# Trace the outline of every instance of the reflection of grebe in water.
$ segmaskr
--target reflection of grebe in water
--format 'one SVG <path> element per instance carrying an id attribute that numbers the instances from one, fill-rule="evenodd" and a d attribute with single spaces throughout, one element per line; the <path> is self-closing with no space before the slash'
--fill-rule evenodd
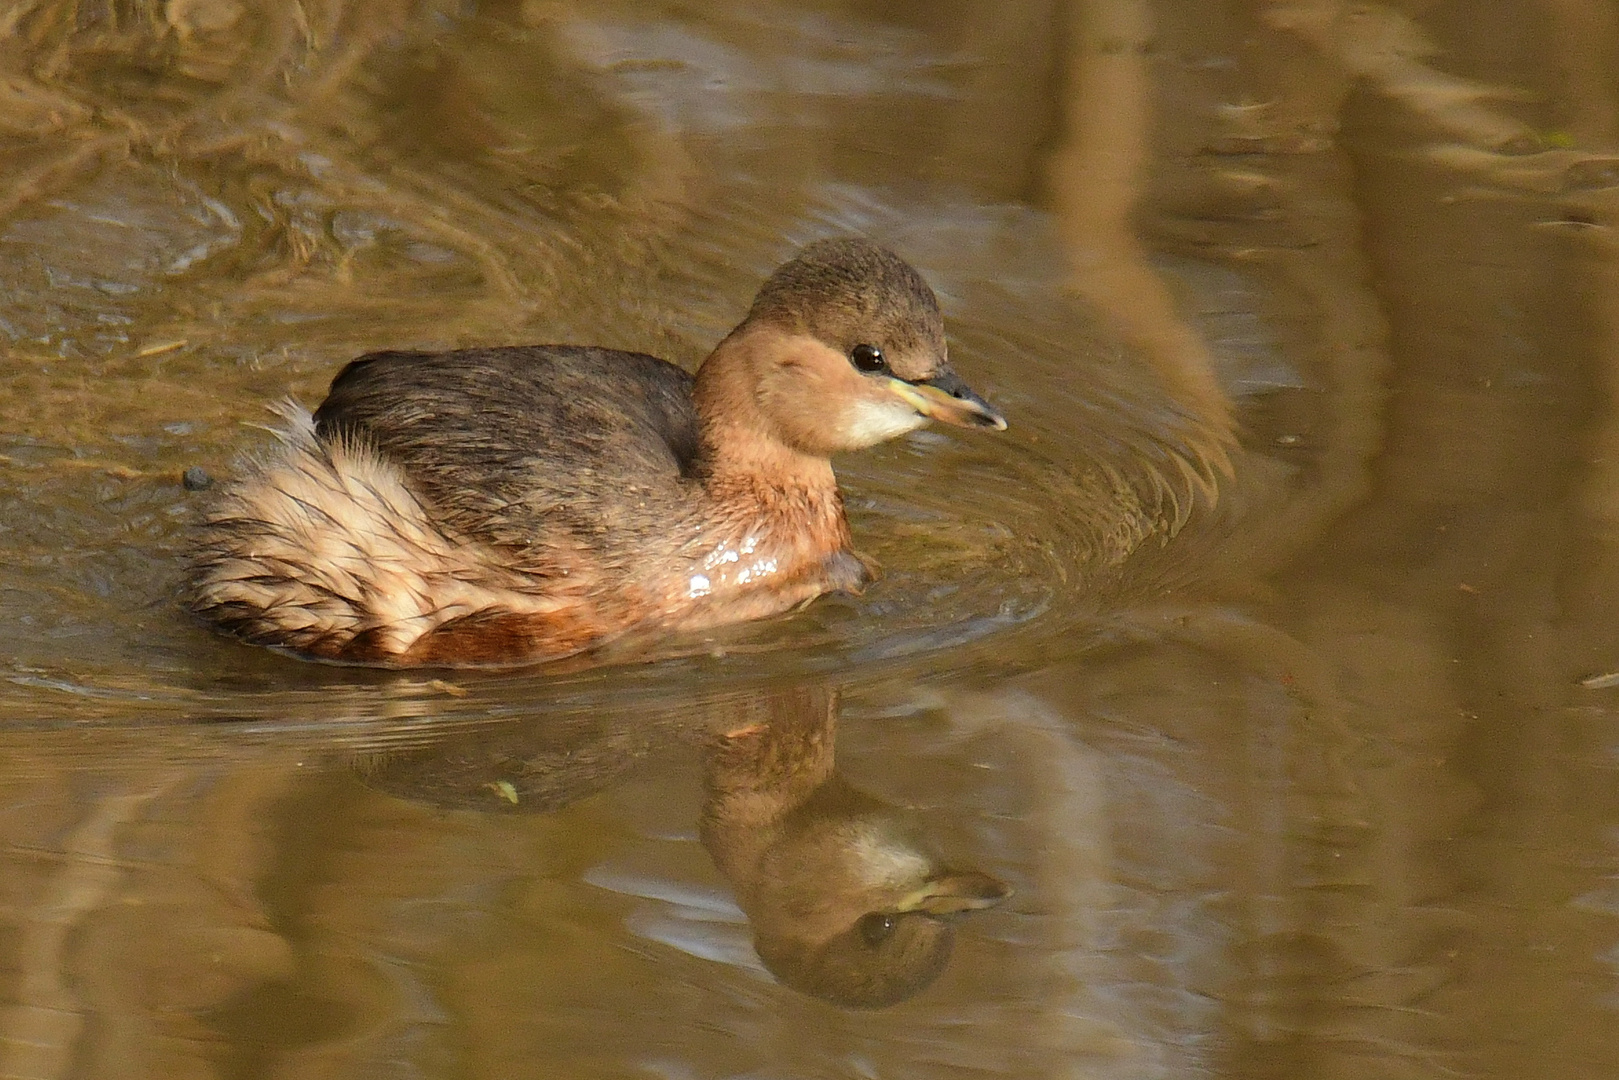
<path id="1" fill-rule="evenodd" d="M 978 871 L 949 869 L 932 854 L 900 810 L 848 785 L 834 772 L 835 694 L 821 686 L 805 686 L 682 706 L 656 714 L 605 711 L 560 723 L 553 717 L 512 725 L 446 731 L 425 746 L 397 748 L 355 762 L 368 785 L 430 805 L 492 812 L 545 814 L 608 787 L 655 748 L 703 739 L 706 795 L 701 816 L 701 840 L 715 864 L 729 881 L 752 930 L 755 949 L 770 971 L 790 987 L 835 1003 L 866 1008 L 894 1004 L 924 989 L 941 974 L 951 954 L 955 915 L 995 905 L 1010 893 L 1000 881 Z"/>
<path id="2" fill-rule="evenodd" d="M 703 843 L 732 885 L 752 927 L 758 956 L 784 984 L 844 1006 L 881 1007 L 907 999 L 936 980 L 948 962 L 954 939 L 952 916 L 994 905 L 1010 895 L 1006 885 L 981 872 L 948 869 L 930 854 L 896 809 L 847 784 L 834 771 L 835 707 L 823 691 L 795 691 L 776 697 L 768 717 L 723 736 L 710 752 L 702 826 Z"/>
<path id="3" fill-rule="evenodd" d="M 866 240 L 814 244 L 765 282 L 744 321 L 714 349 L 695 376 L 651 356 L 594 348 L 546 346 L 366 355 L 343 368 L 314 416 L 292 409 L 282 449 L 231 489 L 207 514 L 193 561 L 187 600 L 207 620 L 248 641 L 333 660 L 394 665 L 502 663 L 562 657 L 629 629 L 698 628 L 780 613 L 830 590 L 859 591 L 871 574 L 854 551 L 829 456 L 877 444 L 933 420 L 1004 429 L 1005 421 L 951 372 L 936 298 L 914 268 Z"/>

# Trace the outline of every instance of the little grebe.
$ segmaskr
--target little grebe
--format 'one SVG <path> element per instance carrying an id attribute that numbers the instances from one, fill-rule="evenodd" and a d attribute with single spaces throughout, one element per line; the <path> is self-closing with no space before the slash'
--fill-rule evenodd
<path id="1" fill-rule="evenodd" d="M 950 371 L 937 299 L 916 270 L 883 247 L 852 239 L 814 243 L 766 280 L 746 317 L 692 374 L 652 356 L 590 347 L 540 346 L 368 354 L 346 365 L 315 414 L 290 406 L 280 448 L 227 491 L 205 516 L 189 573 L 188 604 L 213 624 L 249 642 L 330 660 L 399 666 L 514 663 L 571 655 L 627 630 L 706 627 L 781 613 L 831 590 L 857 591 L 871 578 L 867 563 L 856 555 L 829 456 L 882 442 L 933 420 L 1004 429 L 1006 421 Z"/>

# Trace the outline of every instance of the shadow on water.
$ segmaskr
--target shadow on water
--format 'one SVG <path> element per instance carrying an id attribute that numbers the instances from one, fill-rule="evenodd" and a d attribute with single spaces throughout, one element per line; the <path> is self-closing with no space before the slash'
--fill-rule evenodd
<path id="1" fill-rule="evenodd" d="M 1619 20 L 1606 0 L 1384 5 L 1341 0 L 686 3 L 520 0 L 14 0 L 0 10 L 0 1074 L 23 1076 L 859 1076 L 1602 1077 L 1619 1067 L 1613 607 L 1619 588 L 1613 228 L 1619 225 Z M 994 442 L 925 431 L 837 464 L 858 545 L 886 569 L 867 595 L 566 670 L 394 673 L 309 665 L 214 638 L 173 603 L 194 467 L 218 478 L 264 441 L 265 406 L 290 394 L 312 404 L 344 361 L 371 349 L 568 340 L 646 351 L 692 366 L 737 319 L 763 275 L 805 241 L 855 231 L 888 242 L 924 271 L 944 303 L 953 362 L 1013 423 Z"/>

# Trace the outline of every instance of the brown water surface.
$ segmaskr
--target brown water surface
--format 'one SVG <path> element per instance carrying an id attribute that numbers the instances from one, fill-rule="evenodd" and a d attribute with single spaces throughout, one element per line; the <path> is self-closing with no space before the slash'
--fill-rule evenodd
<path id="1" fill-rule="evenodd" d="M 1619 1075 L 1619 680 L 1619 409 L 1619 20 L 1605 0 L 1348 0 L 638 3 L 627 0 L 8 0 L 0 14 L 0 1077 L 860 1077 L 1603 1078 Z M 313 404 L 341 363 L 368 349 L 572 340 L 654 352 L 691 366 L 742 314 L 760 278 L 807 240 L 852 232 L 879 237 L 919 265 L 943 299 L 956 367 L 1012 420 L 1004 436 L 928 431 L 838 463 L 859 544 L 886 568 L 877 587 L 788 617 L 562 671 L 387 673 L 307 664 L 213 637 L 174 603 L 195 467 L 226 477 L 287 394 Z M 866 922 L 836 965 L 803 959 L 814 926 L 887 907 L 861 883 L 871 870 L 951 876 L 961 914 L 903 958 Z"/>

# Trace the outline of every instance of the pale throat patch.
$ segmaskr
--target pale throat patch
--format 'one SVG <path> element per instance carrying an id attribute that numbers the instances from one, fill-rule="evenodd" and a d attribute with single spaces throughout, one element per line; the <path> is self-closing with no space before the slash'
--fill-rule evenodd
<path id="1" fill-rule="evenodd" d="M 869 887 L 900 887 L 924 879 L 931 870 L 931 861 L 909 844 L 903 836 L 879 823 L 864 821 L 858 823 L 849 848 L 860 871 L 862 883 Z"/>
<path id="2" fill-rule="evenodd" d="M 916 429 L 927 423 L 927 419 L 905 402 L 895 399 L 892 403 L 859 399 L 849 410 L 845 424 L 845 432 L 851 443 L 863 446 L 870 446 Z"/>

